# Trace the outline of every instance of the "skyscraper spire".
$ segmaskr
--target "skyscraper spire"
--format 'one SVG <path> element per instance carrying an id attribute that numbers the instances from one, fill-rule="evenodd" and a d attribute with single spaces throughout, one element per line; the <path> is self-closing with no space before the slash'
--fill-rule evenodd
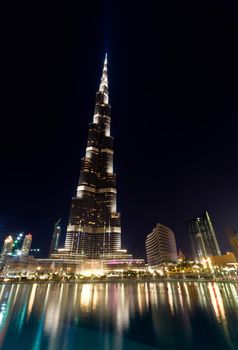
<path id="1" fill-rule="evenodd" d="M 113 139 L 110 134 L 111 108 L 108 102 L 108 86 L 107 63 L 107 55 L 105 55 L 104 63 L 101 81 L 96 96 L 95 111 L 94 109 L 93 123 L 90 123 L 85 156 L 82 160 L 79 182 L 76 197 L 73 198 L 65 244 L 65 250 L 72 255 L 80 253 L 82 257 L 91 258 L 98 258 L 103 255 L 108 255 L 113 254 L 121 248 L 121 231 L 120 214 L 117 210 L 117 198 L 116 175 L 113 171 Z"/>
<path id="2" fill-rule="evenodd" d="M 105 56 L 103 69 L 102 74 L 101 80 L 99 88 L 100 93 L 101 92 L 103 92 L 105 98 L 104 99 L 105 101 L 103 102 L 108 103 L 108 81 L 107 64 L 107 54 L 106 52 Z"/>

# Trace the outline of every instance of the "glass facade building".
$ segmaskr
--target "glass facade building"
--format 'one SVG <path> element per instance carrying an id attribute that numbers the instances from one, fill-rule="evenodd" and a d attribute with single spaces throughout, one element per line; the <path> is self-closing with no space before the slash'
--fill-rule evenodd
<path id="1" fill-rule="evenodd" d="M 200 215 L 186 222 L 186 226 L 188 234 L 190 238 L 191 246 L 192 247 L 193 259 L 197 262 L 202 262 L 202 260 L 208 258 L 206 257 L 212 256 L 221 255 L 220 249 L 217 240 L 215 232 L 209 215 L 207 211 Z"/>
<path id="2" fill-rule="evenodd" d="M 109 102 L 107 64 L 107 57 L 106 55 L 104 63 L 101 81 L 98 92 L 96 94 L 96 101 L 93 121 L 89 126 L 88 138 L 85 156 L 82 160 L 79 181 L 76 195 L 72 200 L 71 208 L 65 243 L 65 250 L 70 254 L 78 254 L 86 258 L 98 258 L 103 255 L 112 254 L 121 248 L 121 234 L 120 213 L 117 212 L 117 200 L 116 175 L 113 171 L 113 139 L 110 133 L 111 113 L 111 108 Z"/>
<path id="3" fill-rule="evenodd" d="M 51 244 L 50 251 L 49 255 L 56 253 L 57 253 L 58 249 L 59 242 L 61 231 L 61 226 L 59 224 L 61 220 L 60 218 L 55 224 L 54 227 L 53 235 Z"/>

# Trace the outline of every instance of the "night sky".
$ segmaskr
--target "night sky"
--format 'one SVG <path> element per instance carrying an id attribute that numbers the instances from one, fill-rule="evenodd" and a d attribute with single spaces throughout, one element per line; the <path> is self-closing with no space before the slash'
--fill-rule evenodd
<path id="1" fill-rule="evenodd" d="M 112 134 L 115 138 L 115 151 L 114 168 L 118 177 L 118 209 L 122 215 L 122 244 L 137 257 L 145 257 L 144 240 L 158 222 L 167 225 L 175 232 L 177 244 L 186 254 L 190 255 L 190 246 L 184 222 L 207 209 L 210 214 L 223 252 L 229 247 L 223 231 L 226 224 L 238 230 L 238 170 L 237 161 L 238 139 L 238 90 L 237 86 L 238 42 L 237 8 L 228 6 L 228 2 L 212 1 L 168 1 L 116 1 L 13 2 L 5 3 L 1 10 L 1 111 L 0 227 L 2 237 L 15 230 L 24 230 L 33 234 L 33 246 L 42 248 L 42 255 L 48 254 L 54 223 L 60 216 L 63 221 L 63 244 L 72 196 L 75 194 L 80 168 L 80 159 L 84 156 L 89 122 L 92 121 L 96 91 L 99 85 L 105 51 L 108 51 L 110 101 L 112 108 Z"/>

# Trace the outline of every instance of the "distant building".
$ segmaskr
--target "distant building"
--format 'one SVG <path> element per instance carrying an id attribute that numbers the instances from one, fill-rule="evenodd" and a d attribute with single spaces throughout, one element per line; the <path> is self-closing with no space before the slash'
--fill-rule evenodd
<path id="1" fill-rule="evenodd" d="M 212 265 L 221 266 L 226 266 L 228 264 L 236 263 L 236 259 L 235 255 L 231 252 L 227 252 L 226 254 L 217 256 L 211 256 L 210 259 Z"/>
<path id="2" fill-rule="evenodd" d="M 185 260 L 185 256 L 180 248 L 179 250 L 177 259 L 180 261 L 181 261 Z"/>
<path id="3" fill-rule="evenodd" d="M 232 237 L 231 237 L 229 241 L 230 243 L 231 248 L 233 252 L 236 257 L 236 258 L 238 262 L 238 233 L 237 233 Z"/>
<path id="4" fill-rule="evenodd" d="M 21 254 L 24 256 L 28 256 L 29 254 L 32 242 L 32 236 L 31 234 L 27 234 L 24 239 L 21 250 Z"/>
<path id="5" fill-rule="evenodd" d="M 238 261 L 238 232 L 235 231 L 229 227 L 226 227 L 225 232 L 227 236 L 231 249 L 235 256 L 237 261 Z"/>
<path id="6" fill-rule="evenodd" d="M 24 232 L 18 232 L 13 235 L 13 246 L 12 255 L 17 256 L 20 254 L 21 254 L 21 249 L 23 238 L 23 236 Z"/>
<path id="7" fill-rule="evenodd" d="M 167 227 L 163 225 L 158 223 L 151 233 L 147 235 L 146 242 L 146 251 L 147 261 L 150 267 L 155 268 L 160 265 L 164 263 L 176 262 L 177 258 L 177 250 L 176 246 L 175 237 L 173 231 Z"/>
<path id="8" fill-rule="evenodd" d="M 8 236 L 4 241 L 4 244 L 2 250 L 1 255 L 4 256 L 8 255 L 12 253 L 13 245 L 13 240 L 12 236 Z"/>
<path id="9" fill-rule="evenodd" d="M 193 257 L 196 262 L 202 262 L 202 260 L 208 258 L 206 257 L 221 255 L 220 249 L 217 240 L 214 229 L 207 211 L 200 215 L 186 222 L 187 231 L 190 238 L 191 245 L 192 249 Z"/>
<path id="10" fill-rule="evenodd" d="M 55 224 L 53 234 L 50 250 L 50 255 L 56 253 L 57 253 L 58 249 L 59 240 L 61 232 L 61 228 L 59 224 L 61 220 L 60 218 Z"/>

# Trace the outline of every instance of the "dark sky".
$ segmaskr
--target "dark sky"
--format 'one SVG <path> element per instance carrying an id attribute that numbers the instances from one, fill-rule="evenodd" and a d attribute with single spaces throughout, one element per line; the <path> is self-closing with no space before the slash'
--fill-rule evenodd
<path id="1" fill-rule="evenodd" d="M 80 168 L 80 160 L 84 153 L 86 143 L 88 123 L 92 120 L 96 90 L 99 84 L 104 54 L 108 51 L 109 63 L 110 100 L 112 107 L 112 134 L 115 138 L 115 170 L 118 176 L 118 208 L 122 215 L 122 236 L 123 246 L 128 248 L 136 257 L 145 256 L 144 241 L 146 236 L 158 222 L 169 226 L 176 234 L 177 245 L 189 255 L 190 249 L 185 229 L 185 221 L 205 210 L 209 210 L 223 251 L 229 247 L 223 233 L 224 226 L 229 225 L 238 230 L 238 171 L 237 160 L 238 138 L 237 39 L 238 35 L 237 16 L 238 9 L 224 1 L 122 1 L 6 2 L 1 11 L 1 118 L 0 157 L 1 161 L 0 182 L 0 226 L 3 236 L 12 230 L 22 229 L 33 233 L 33 246 L 41 246 L 43 255 L 48 252 L 54 223 L 59 217 L 63 219 L 64 236 L 68 217 L 71 198 L 75 194 Z"/>

